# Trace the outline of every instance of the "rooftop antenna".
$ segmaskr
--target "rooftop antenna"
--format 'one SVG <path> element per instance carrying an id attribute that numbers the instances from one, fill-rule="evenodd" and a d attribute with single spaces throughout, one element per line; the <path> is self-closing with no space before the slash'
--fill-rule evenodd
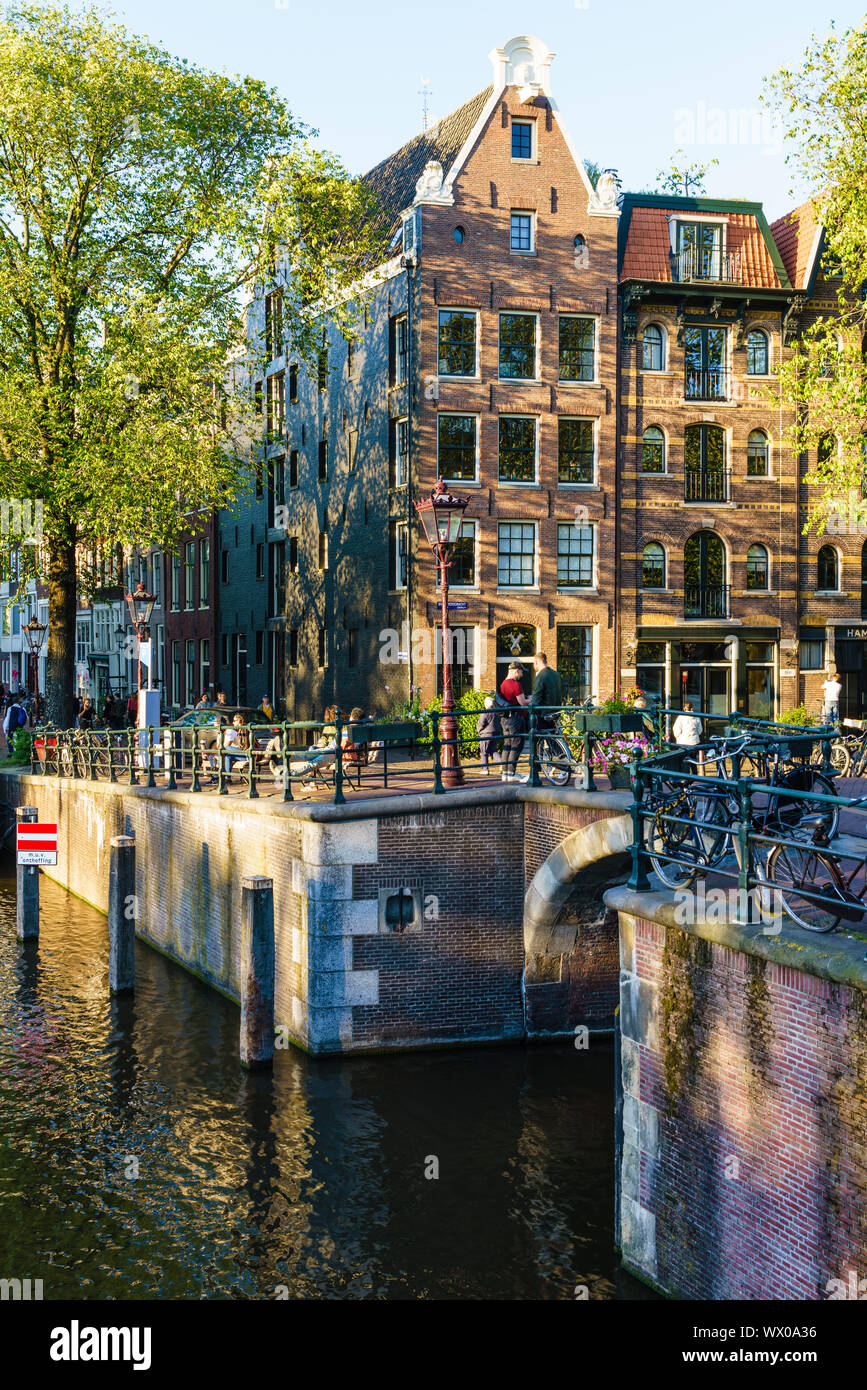
<path id="1" fill-rule="evenodd" d="M 432 93 L 430 89 L 430 78 L 422 78 L 422 87 L 417 93 L 423 97 L 423 131 L 426 132 L 428 128 L 429 114 L 429 104 Z"/>

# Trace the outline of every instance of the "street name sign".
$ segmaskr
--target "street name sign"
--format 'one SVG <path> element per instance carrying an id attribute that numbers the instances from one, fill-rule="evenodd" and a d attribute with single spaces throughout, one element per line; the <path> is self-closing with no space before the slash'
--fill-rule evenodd
<path id="1" fill-rule="evenodd" d="M 57 823 L 19 822 L 17 829 L 17 864 L 22 865 L 57 865 Z"/>

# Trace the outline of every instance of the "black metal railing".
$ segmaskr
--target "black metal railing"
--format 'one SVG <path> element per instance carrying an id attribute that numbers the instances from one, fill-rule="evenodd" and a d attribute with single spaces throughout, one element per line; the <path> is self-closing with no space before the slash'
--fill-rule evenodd
<path id="1" fill-rule="evenodd" d="M 729 922 L 762 924 L 766 934 L 777 935 L 785 919 L 810 931 L 850 930 L 862 939 L 867 925 L 867 836 L 847 833 L 838 838 L 833 828 L 843 810 L 867 811 L 867 797 L 841 797 L 776 778 L 770 767 L 808 766 L 818 747 L 822 750 L 823 773 L 830 773 L 830 751 L 834 728 L 779 725 L 732 715 L 747 735 L 745 743 L 711 743 L 661 752 L 631 765 L 633 830 L 631 888 L 636 891 L 659 891 L 651 873 L 676 893 L 682 909 L 693 897 L 700 917 L 708 876 L 733 884 L 727 909 Z M 719 907 L 714 905 L 714 920 L 719 921 Z M 691 890 L 697 880 L 702 891 Z"/>
<path id="2" fill-rule="evenodd" d="M 727 399 L 727 374 L 724 367 L 697 368 L 688 367 L 685 371 L 684 386 L 685 399 L 711 401 L 719 401 Z"/>
<path id="3" fill-rule="evenodd" d="M 685 247 L 678 253 L 672 254 L 672 268 L 674 278 L 680 282 L 688 282 L 697 280 L 727 283 L 741 283 L 740 256 L 738 252 L 722 252 L 721 250 L 704 247 Z"/>
<path id="4" fill-rule="evenodd" d="M 730 470 L 724 466 L 717 468 L 686 468 L 684 475 L 684 499 L 689 502 L 693 501 L 710 503 L 715 502 L 727 502 L 730 498 Z"/>
<path id="5" fill-rule="evenodd" d="M 713 619 L 728 618 L 729 611 L 730 585 L 715 585 L 711 586 L 684 586 L 684 618 L 704 618 Z"/>

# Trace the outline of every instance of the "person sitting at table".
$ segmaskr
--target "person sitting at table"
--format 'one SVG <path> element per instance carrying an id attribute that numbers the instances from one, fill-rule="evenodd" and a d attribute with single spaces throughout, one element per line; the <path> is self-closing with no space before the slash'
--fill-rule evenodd
<path id="1" fill-rule="evenodd" d="M 223 736 L 224 758 L 223 762 L 224 772 L 230 775 L 234 762 L 247 759 L 249 752 L 249 732 L 245 727 L 245 717 L 240 713 L 234 713 L 232 726 L 225 729 Z M 209 753 L 207 760 L 215 774 L 217 766 L 216 758 L 219 751 L 218 743 Z M 209 779 L 211 783 L 217 780 L 216 774 Z M 220 728 L 225 727 L 224 721 L 220 720 Z"/>

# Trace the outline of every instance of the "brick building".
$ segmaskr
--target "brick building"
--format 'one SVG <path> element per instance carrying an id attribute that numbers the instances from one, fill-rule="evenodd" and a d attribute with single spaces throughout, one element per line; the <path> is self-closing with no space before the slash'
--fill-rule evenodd
<path id="1" fill-rule="evenodd" d="M 216 513 L 208 511 L 200 515 L 190 515 L 190 527 L 181 538 L 176 550 L 161 557 L 162 579 L 159 589 L 163 604 L 162 622 L 156 623 L 157 671 L 163 670 L 162 698 L 164 706 L 176 712 L 194 704 L 203 690 L 214 689 L 220 680 L 215 674 L 220 607 L 212 560 L 217 550 Z"/>
<path id="2" fill-rule="evenodd" d="M 865 488 L 839 499 L 839 516 L 822 535 L 804 532 L 804 523 L 814 503 L 814 489 L 803 482 L 803 476 L 817 460 L 813 451 L 802 458 L 796 533 L 799 545 L 798 590 L 799 629 L 798 636 L 799 695 L 810 709 L 816 710 L 826 672 L 838 669 L 842 685 L 841 717 L 861 719 L 867 718 L 867 525 L 864 520 Z M 772 230 L 793 286 L 803 296 L 801 323 L 804 328 L 816 317 L 834 316 L 840 282 L 822 265 L 825 238 L 810 201 L 773 224 Z M 830 450 L 837 446 L 829 435 L 819 445 Z"/>
<path id="3" fill-rule="evenodd" d="M 491 688 L 512 656 L 546 648 L 575 696 L 605 693 L 615 684 L 617 224 L 617 183 L 607 174 L 594 191 L 547 88 L 551 55 L 538 40 L 521 36 L 493 52 L 494 80 L 485 90 L 366 175 L 392 223 L 392 257 L 374 271 L 375 286 L 351 344 L 326 323 L 318 371 L 288 358 L 280 329 L 280 275 L 250 304 L 250 341 L 267 343 L 261 385 L 266 452 L 286 500 L 286 530 L 270 529 L 268 569 L 274 596 L 271 680 L 281 697 L 279 670 L 284 661 L 286 706 L 300 717 L 316 714 L 332 699 L 384 709 L 416 684 L 428 700 L 440 687 L 436 581 L 432 557 L 419 532 L 413 504 L 441 478 L 470 501 L 451 575 L 455 686 Z"/>
<path id="4" fill-rule="evenodd" d="M 697 709 L 723 714 L 735 708 L 763 719 L 797 703 L 799 464 L 781 437 L 789 419 L 775 396 L 778 365 L 795 340 L 805 295 L 793 283 L 759 203 L 626 195 L 621 222 L 622 363 L 619 400 L 621 460 L 621 677 L 677 706 L 689 698 Z"/>

